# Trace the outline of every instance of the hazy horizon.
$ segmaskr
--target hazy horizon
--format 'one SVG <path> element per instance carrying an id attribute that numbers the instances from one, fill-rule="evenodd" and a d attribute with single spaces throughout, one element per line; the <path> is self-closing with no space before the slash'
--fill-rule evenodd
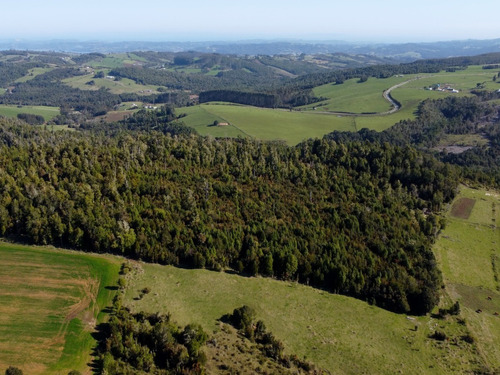
<path id="1" fill-rule="evenodd" d="M 84 35 L 80 37 L 76 36 L 67 38 L 53 37 L 37 38 L 31 37 L 9 38 L 0 38 L 0 42 L 27 42 L 40 43 L 61 42 L 100 43 L 119 43 L 123 42 L 140 43 L 239 43 L 243 44 L 258 43 L 277 43 L 282 42 L 311 44 L 315 43 L 322 44 L 335 43 L 358 44 L 397 44 L 414 43 L 416 44 L 423 43 L 456 42 L 469 41 L 483 41 L 500 39 L 500 38 L 480 38 L 448 39 L 424 40 L 373 40 L 330 38 L 322 38 L 318 37 L 314 38 L 257 38 L 255 37 L 226 39 L 218 38 L 189 38 L 171 39 L 154 37 L 148 39 L 147 37 L 141 38 L 108 38 L 88 37 Z"/>
<path id="2" fill-rule="evenodd" d="M 497 3 L 492 0 L 484 0 L 479 4 L 461 0 L 453 1 L 439 1 L 421 0 L 417 6 L 408 6 L 394 0 L 386 0 L 383 4 L 367 0 L 358 0 L 337 4 L 320 0 L 299 1 L 255 0 L 250 4 L 223 0 L 204 1 L 194 0 L 182 4 L 153 0 L 141 5 L 129 0 L 103 2 L 94 0 L 76 3 L 58 0 L 50 0 L 43 2 L 32 0 L 20 0 L 14 4 L 5 5 L 2 10 L 3 17 L 0 26 L 0 40 L 65 40 L 117 42 L 121 41 L 186 42 L 266 40 L 328 41 L 333 40 L 361 43 L 383 43 L 428 42 L 475 39 L 480 40 L 500 38 L 496 17 Z"/>

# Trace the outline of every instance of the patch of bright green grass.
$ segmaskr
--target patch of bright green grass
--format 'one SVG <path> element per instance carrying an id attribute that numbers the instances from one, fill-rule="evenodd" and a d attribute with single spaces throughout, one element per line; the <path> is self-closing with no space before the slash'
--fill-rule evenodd
<path id="1" fill-rule="evenodd" d="M 178 114 L 184 114 L 188 115 L 181 120 L 187 125 L 194 128 L 200 135 L 210 135 L 216 137 L 247 137 L 247 135 L 232 124 L 225 126 L 213 126 L 215 120 L 221 123 L 227 122 L 221 117 L 213 113 L 206 110 L 206 106 L 194 106 L 190 107 L 185 107 L 178 110 Z"/>
<path id="2" fill-rule="evenodd" d="M 180 269 L 168 266 L 141 264 L 143 272 L 131 273 L 124 303 L 134 311 L 149 311 L 170 312 L 174 320 L 183 325 L 194 322 L 202 325 L 208 332 L 217 331 L 217 319 L 243 305 L 252 306 L 271 332 L 284 343 L 287 352 L 296 354 L 335 374 L 394 374 L 395 369 L 402 369 L 405 374 L 445 374 L 464 373 L 474 368 L 474 350 L 467 345 L 443 345 L 427 337 L 435 330 L 441 327 L 454 337 L 463 336 L 464 329 L 453 320 L 439 321 L 430 317 L 409 317 L 392 313 L 352 298 L 333 294 L 295 283 L 282 282 L 268 278 L 248 278 L 232 274 L 201 270 Z M 152 292 L 138 299 L 141 290 L 147 286 Z"/>
<path id="3" fill-rule="evenodd" d="M 60 113 L 59 107 L 39 106 L 24 106 L 4 105 L 0 105 L 0 115 L 7 117 L 15 118 L 20 113 L 26 113 L 31 114 L 40 115 L 44 117 L 45 121 L 49 121 Z"/>
<path id="4" fill-rule="evenodd" d="M 27 75 L 16 80 L 17 83 L 26 82 L 32 79 L 41 74 L 43 74 L 52 70 L 54 69 L 52 68 L 39 68 L 41 67 L 37 68 L 30 69 Z"/>
<path id="5" fill-rule="evenodd" d="M 358 83 L 359 79 L 350 79 L 339 85 L 331 83 L 314 88 L 313 92 L 316 97 L 325 97 L 329 99 L 306 107 L 307 108 L 315 107 L 319 110 L 359 113 L 369 112 L 378 113 L 391 110 L 391 104 L 383 98 L 383 91 L 395 85 L 411 79 L 407 77 L 393 77 L 385 79 L 369 78 L 366 82 Z"/>
<path id="6" fill-rule="evenodd" d="M 135 83 L 135 81 L 125 78 L 117 81 L 112 79 L 104 78 L 94 78 L 94 73 L 85 75 L 68 78 L 63 80 L 64 83 L 74 88 L 77 88 L 83 90 L 98 90 L 101 88 L 109 89 L 109 91 L 115 94 L 130 93 L 136 93 L 140 95 L 150 95 L 158 93 L 157 88 L 159 86 L 149 85 L 142 85 Z M 94 81 L 94 85 L 88 85 L 89 81 Z"/>
<path id="7" fill-rule="evenodd" d="M 102 309 L 110 305 L 115 292 L 108 287 L 115 285 L 119 267 L 119 260 L 67 251 L 0 243 L 0 278 L 2 286 L 0 292 L 0 369 L 6 368 L 11 365 L 21 368 L 27 374 L 66 373 L 72 369 L 86 371 L 91 351 L 96 343 L 91 335 L 96 324 L 104 320 Z"/>
<path id="8" fill-rule="evenodd" d="M 115 69 L 113 68 L 123 67 L 127 58 L 125 54 L 115 54 L 113 55 L 108 55 L 105 57 L 101 59 L 97 59 L 97 60 L 86 63 L 86 65 L 97 69 L 101 68 Z"/>
<path id="9" fill-rule="evenodd" d="M 407 113 L 402 111 L 391 115 L 381 116 L 348 116 L 307 111 L 292 111 L 277 109 L 270 109 L 220 103 L 211 103 L 192 107 L 180 108 L 177 112 L 189 114 L 182 119 L 185 124 L 196 129 L 200 134 L 218 136 L 216 127 L 207 126 L 215 120 L 228 123 L 241 131 L 233 136 L 244 135 L 258 139 L 267 140 L 283 140 L 289 144 L 294 145 L 306 139 L 313 138 L 320 138 L 334 130 L 343 131 L 356 131 L 362 128 L 367 128 L 379 131 L 386 129 L 402 119 L 407 118 Z"/>
<path id="10" fill-rule="evenodd" d="M 461 146 L 475 146 L 479 147 L 488 145 L 488 139 L 483 136 L 479 134 L 448 134 L 440 140 L 438 146 L 456 145 Z"/>
<path id="11" fill-rule="evenodd" d="M 227 104 L 206 104 L 199 106 L 193 107 L 189 115 L 182 119 L 187 125 L 199 130 L 196 126 L 199 118 L 221 119 L 220 122 L 226 122 L 240 130 L 243 134 L 257 139 L 268 140 L 283 140 L 290 144 L 296 144 L 307 138 L 321 137 L 334 130 L 354 130 L 352 119 L 329 114 L 319 114 L 308 112 L 289 111 L 278 109 L 268 109 Z M 202 133 L 216 135 L 213 128 L 209 127 Z M 193 115 L 198 111 L 203 111 L 203 114 Z M 183 107 L 178 113 L 185 112 Z"/>

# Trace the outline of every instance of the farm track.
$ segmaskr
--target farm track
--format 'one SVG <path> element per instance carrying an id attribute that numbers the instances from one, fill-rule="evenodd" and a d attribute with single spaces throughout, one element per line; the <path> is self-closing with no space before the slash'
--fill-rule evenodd
<path id="1" fill-rule="evenodd" d="M 383 98 L 389 102 L 393 108 L 389 111 L 374 113 L 360 113 L 346 112 L 324 111 L 315 111 L 315 113 L 331 115 L 344 116 L 368 117 L 377 116 L 384 116 L 396 113 L 400 110 L 402 106 L 393 99 L 390 94 L 393 90 L 398 88 L 408 83 L 425 77 L 417 77 L 398 84 L 391 87 L 383 92 Z"/>

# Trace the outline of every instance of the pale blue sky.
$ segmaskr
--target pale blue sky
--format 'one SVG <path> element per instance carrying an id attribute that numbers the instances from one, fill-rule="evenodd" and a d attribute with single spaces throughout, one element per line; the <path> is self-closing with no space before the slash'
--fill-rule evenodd
<path id="1" fill-rule="evenodd" d="M 52 38 L 65 39 L 74 38 L 82 40 L 96 39 L 105 40 L 167 40 L 171 41 L 269 39 L 289 38 L 300 39 L 334 39 L 354 41 L 387 41 L 394 42 L 500 38 L 500 2 L 496 0 L 421 0 L 412 2 L 391 0 L 344 0 L 340 1 L 316 0 L 249 0 L 245 1 L 229 0 L 150 0 L 146 1 L 114 0 L 2 0 L 0 15 L 0 39 L 21 38 L 41 39 Z"/>

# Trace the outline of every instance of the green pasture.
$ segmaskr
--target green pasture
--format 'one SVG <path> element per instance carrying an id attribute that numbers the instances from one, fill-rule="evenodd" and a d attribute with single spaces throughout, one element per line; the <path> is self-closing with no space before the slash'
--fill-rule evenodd
<path id="1" fill-rule="evenodd" d="M 401 86 L 396 88 L 392 91 L 392 96 L 400 102 L 403 108 L 410 107 L 414 112 L 419 102 L 428 98 L 436 99 L 451 95 L 463 96 L 470 95 L 470 90 L 477 88 L 479 83 L 486 90 L 494 90 L 500 88 L 500 82 L 493 82 L 492 77 L 498 73 L 496 70 L 485 70 L 480 66 L 471 66 L 466 69 L 454 72 L 443 72 L 432 74 L 401 75 L 383 79 L 369 78 L 366 82 L 358 83 L 359 79 L 350 79 L 339 85 L 331 83 L 316 87 L 313 91 L 315 96 L 329 98 L 327 100 L 302 107 L 308 109 L 316 108 L 316 111 L 348 112 L 355 113 L 373 112 L 380 113 L 390 110 L 390 104 L 383 99 L 382 92 L 401 83 Z M 442 87 L 449 86 L 460 91 L 458 93 L 452 93 L 444 91 L 433 91 L 424 89 L 438 84 Z"/>
<path id="2" fill-rule="evenodd" d="M 0 372 L 11 365 L 21 368 L 25 374 L 67 374 L 69 370 L 76 369 L 86 373 L 91 351 L 96 343 L 91 335 L 96 324 L 104 320 L 102 310 L 111 304 L 111 300 L 115 292 L 108 288 L 115 285 L 120 263 L 115 259 L 67 251 L 10 244 L 0 242 L 0 324 Z"/>
<path id="3" fill-rule="evenodd" d="M 109 89 L 113 94 L 132 93 L 136 93 L 140 95 L 148 95 L 157 94 L 158 86 L 150 85 L 141 85 L 130 79 L 124 78 L 118 81 L 112 79 L 102 78 L 93 78 L 95 74 L 88 74 L 86 75 L 78 76 L 65 79 L 62 82 L 74 88 L 77 88 L 83 90 L 98 90 L 101 88 Z M 95 85 L 87 85 L 88 81 L 94 81 Z M 105 75 L 109 73 L 109 71 L 105 71 Z"/>
<path id="4" fill-rule="evenodd" d="M 436 244 L 436 252 L 439 258 L 444 276 L 449 283 L 459 283 L 475 287 L 481 287 L 494 290 L 500 285 L 494 279 L 491 257 L 493 253 L 500 257 L 500 229 L 498 225 L 500 221 L 500 193 L 492 191 L 462 187 L 458 199 L 463 197 L 476 200 L 469 219 L 464 219 L 453 217 L 448 213 L 446 217 L 446 227 Z"/>
<path id="5" fill-rule="evenodd" d="M 147 59 L 143 57 L 137 55 L 133 53 L 127 53 L 127 58 L 131 61 L 138 62 L 136 61 L 143 62 L 147 62 Z"/>
<path id="6" fill-rule="evenodd" d="M 379 113 L 388 111 L 392 108 L 389 102 L 383 98 L 383 91 L 391 87 L 411 79 L 410 76 L 398 77 L 394 76 L 386 79 L 369 78 L 366 82 L 358 83 L 359 79 L 350 79 L 339 85 L 331 83 L 314 88 L 313 92 L 316 97 L 324 97 L 329 99 L 327 100 L 303 107 L 309 109 L 314 108 L 318 111 L 345 112 L 358 113 Z"/>
<path id="7" fill-rule="evenodd" d="M 43 68 L 37 67 L 39 68 L 34 68 L 29 70 L 28 74 L 16 80 L 17 83 L 26 82 L 32 79 L 41 74 L 43 74 L 52 70 L 54 69 L 52 68 Z"/>
<path id="8" fill-rule="evenodd" d="M 207 110 L 207 106 L 202 105 L 200 106 L 194 106 L 181 108 L 177 110 L 177 114 L 185 114 L 188 116 L 181 119 L 187 125 L 194 128 L 200 135 L 210 135 L 216 137 L 246 137 L 246 134 L 231 124 L 227 126 L 213 126 L 215 120 L 221 123 L 227 122 L 225 119 Z"/>
<path id="9" fill-rule="evenodd" d="M 435 246 L 435 253 L 442 271 L 448 294 L 454 300 L 460 301 L 463 313 L 468 327 L 477 341 L 478 350 L 492 372 L 500 370 L 500 317 L 494 314 L 500 312 L 500 284 L 499 280 L 500 262 L 500 229 L 498 225 L 500 221 L 500 192 L 462 187 L 458 199 L 463 197 L 476 200 L 468 219 L 453 217 L 448 213 L 446 217 L 447 221 L 446 227 L 442 232 Z"/>
<path id="10" fill-rule="evenodd" d="M 354 131 L 359 130 L 363 127 L 380 131 L 386 129 L 405 117 L 404 112 L 399 112 L 393 115 L 377 116 L 347 116 L 328 113 L 318 113 L 310 111 L 291 111 L 279 109 L 269 109 L 223 103 L 211 103 L 192 107 L 179 108 L 176 112 L 188 114 L 182 120 L 186 125 L 195 128 L 201 135 L 225 136 L 247 136 L 264 140 L 283 140 L 289 144 L 293 145 L 310 138 L 322 137 L 326 134 L 335 130 L 344 131 Z M 236 130 L 222 130 L 218 127 L 211 126 L 215 120 L 228 123 Z M 219 134 L 227 132 L 223 135 Z"/>
<path id="11" fill-rule="evenodd" d="M 402 120 L 415 118 L 419 103 L 427 98 L 436 99 L 452 95 L 463 96 L 470 95 L 470 90 L 476 89 L 478 83 L 487 90 L 500 89 L 500 83 L 493 82 L 492 78 L 496 71 L 485 70 L 478 66 L 472 66 L 462 71 L 431 74 L 396 76 L 385 79 L 370 78 L 366 82 L 358 83 L 358 79 L 347 80 L 342 84 L 325 84 L 314 89 L 315 95 L 328 98 L 328 100 L 299 108 L 293 111 L 278 109 L 268 109 L 225 103 L 210 103 L 188 108 L 182 108 L 178 110 L 189 115 L 182 120 L 189 126 L 194 127 L 201 135 L 226 136 L 247 136 L 264 140 L 283 140 L 292 145 L 309 138 L 322 137 L 326 134 L 335 130 L 344 131 L 357 131 L 363 128 L 382 131 Z M 383 91 L 400 84 L 400 86 L 392 90 L 391 95 L 403 105 L 396 113 L 381 114 L 391 109 L 391 105 L 383 97 Z M 459 90 L 459 93 L 426 90 L 425 88 L 438 84 L 442 87 L 447 86 Z M 222 129 L 210 126 L 214 120 L 229 123 L 234 129 Z M 365 114 L 368 112 L 376 112 L 377 114 Z M 346 112 L 344 114 L 331 112 Z"/>
<path id="12" fill-rule="evenodd" d="M 392 96 L 400 102 L 404 108 L 404 106 L 416 107 L 421 100 L 430 99 L 437 99 L 452 95 L 455 96 L 464 96 L 471 95 L 470 90 L 476 89 L 478 83 L 482 85 L 485 90 L 495 90 L 500 88 L 500 84 L 492 81 L 493 75 L 499 72 L 492 70 L 485 70 L 477 66 L 472 66 L 462 71 L 450 72 L 442 72 L 434 74 L 424 74 L 418 75 L 419 79 L 412 81 L 396 89 L 392 92 Z M 452 93 L 444 91 L 435 91 L 425 90 L 425 87 L 430 87 L 437 84 L 444 86 L 449 86 L 460 91 L 457 93 Z"/>
<path id="13" fill-rule="evenodd" d="M 140 270 L 129 274 L 129 281 L 124 303 L 134 311 L 149 311 L 170 312 L 174 320 L 183 325 L 194 322 L 200 324 L 209 332 L 217 332 L 217 319 L 236 308 L 246 304 L 253 307 L 257 313 L 257 319 L 262 319 L 270 331 L 284 343 L 287 352 L 296 354 L 335 374 L 394 374 L 396 368 L 406 374 L 448 374 L 465 373 L 474 369 L 474 347 L 459 340 L 456 346 L 440 343 L 427 337 L 437 329 L 444 329 L 451 337 L 458 338 L 465 334 L 464 327 L 452 320 L 440 321 L 429 316 L 419 317 L 410 317 L 389 312 L 355 299 L 330 293 L 292 282 L 283 282 L 268 278 L 248 278 L 232 274 L 202 270 L 181 269 L 168 266 L 140 264 Z M 140 291 L 146 287 L 151 288 L 150 293 L 140 298 Z"/>
<path id="14" fill-rule="evenodd" d="M 112 69 L 122 67 L 128 65 L 132 65 L 146 61 L 145 59 L 131 53 L 119 53 L 117 54 L 111 54 L 107 55 L 103 58 L 98 58 L 87 63 L 84 65 L 99 69 L 107 68 Z"/>
<path id="15" fill-rule="evenodd" d="M 21 106 L 9 105 L 0 105 L 0 116 L 16 118 L 19 113 L 26 113 L 31 114 L 40 115 L 44 117 L 45 121 L 49 121 L 56 116 L 59 115 L 60 111 L 58 107 L 40 106 L 31 106 L 25 105 Z"/>
<path id="16" fill-rule="evenodd" d="M 67 125 L 58 125 L 52 124 L 50 125 L 46 125 L 46 129 L 50 131 L 55 131 L 53 132 L 62 131 L 75 131 L 76 129 Z M 42 126 L 44 126 L 43 124 Z"/>
<path id="17" fill-rule="evenodd" d="M 445 147 L 449 145 L 466 146 L 474 146 L 478 147 L 483 146 L 487 146 L 489 141 L 483 136 L 479 134 L 448 134 L 439 141 L 438 147 Z"/>

